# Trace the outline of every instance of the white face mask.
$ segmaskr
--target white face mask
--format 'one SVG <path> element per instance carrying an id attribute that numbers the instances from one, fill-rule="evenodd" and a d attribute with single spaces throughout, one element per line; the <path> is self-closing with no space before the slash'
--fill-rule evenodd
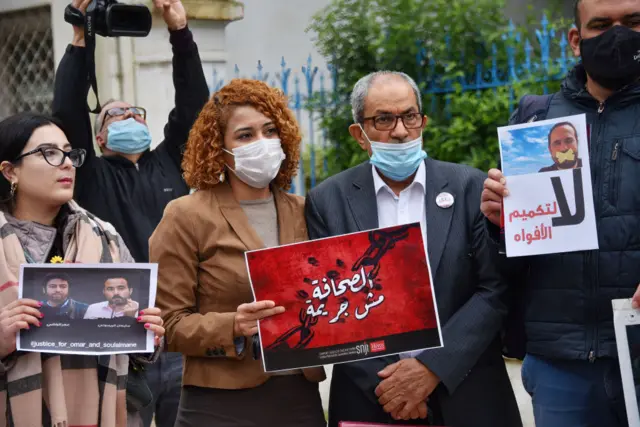
<path id="1" fill-rule="evenodd" d="M 233 152 L 223 149 L 226 152 L 234 156 L 235 162 L 235 170 L 226 165 L 241 181 L 252 187 L 260 189 L 266 188 L 277 175 L 280 169 L 282 163 L 286 157 L 282 149 L 281 143 L 280 139 L 262 139 L 240 147 L 232 149 Z"/>

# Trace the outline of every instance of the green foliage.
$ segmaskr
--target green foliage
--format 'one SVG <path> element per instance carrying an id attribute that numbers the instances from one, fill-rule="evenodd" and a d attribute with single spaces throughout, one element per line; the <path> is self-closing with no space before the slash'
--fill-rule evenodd
<path id="1" fill-rule="evenodd" d="M 315 15 L 308 30 L 315 34 L 316 47 L 338 71 L 337 93 L 333 94 L 333 105 L 322 114 L 322 126 L 332 144 L 325 154 L 329 157 L 329 176 L 363 162 L 368 157 L 350 137 L 347 129 L 352 122 L 349 96 L 355 81 L 370 72 L 384 69 L 407 72 L 422 85 L 435 79 L 458 81 L 463 77 L 474 81 L 477 64 L 482 64 L 485 70 L 491 70 L 492 61 L 496 61 L 498 69 L 506 72 L 508 65 L 507 49 L 514 49 L 517 65 L 525 62 L 524 44 L 509 36 L 509 23 L 504 14 L 504 0 L 333 0 L 327 7 Z M 431 119 L 424 133 L 428 155 L 437 159 L 467 164 L 486 170 L 496 164 L 498 158 L 497 127 L 505 125 L 509 117 L 510 106 L 524 93 L 543 93 L 543 83 L 535 83 L 535 77 L 558 76 L 558 69 L 550 66 L 547 70 L 531 71 L 529 77 L 515 85 L 486 89 L 482 91 L 463 91 L 461 85 L 454 82 L 451 93 L 423 96 L 424 110 Z M 532 61 L 540 57 L 535 34 L 530 28 L 539 29 L 540 14 L 535 19 L 530 15 L 526 26 L 516 29 L 522 39 L 527 38 L 532 42 Z M 558 90 L 560 82 L 556 77 L 545 83 L 549 92 Z M 558 21 L 549 26 L 563 32 L 568 26 L 567 21 Z M 558 58 L 559 46 L 552 46 L 551 58 Z M 436 65 L 434 71 L 429 68 L 429 59 L 433 59 Z"/>
<path id="2" fill-rule="evenodd" d="M 330 175 L 326 169 L 325 171 L 325 161 L 326 159 L 327 170 L 330 163 L 328 156 L 331 156 L 332 151 L 321 147 L 315 146 L 313 149 L 315 153 L 314 162 L 316 184 L 321 182 Z M 310 145 L 305 145 L 305 147 L 301 154 L 304 173 L 304 178 L 305 188 L 309 189 L 313 187 L 311 181 L 311 151 L 312 149 Z M 294 178 L 294 182 L 298 183 L 297 178 Z"/>

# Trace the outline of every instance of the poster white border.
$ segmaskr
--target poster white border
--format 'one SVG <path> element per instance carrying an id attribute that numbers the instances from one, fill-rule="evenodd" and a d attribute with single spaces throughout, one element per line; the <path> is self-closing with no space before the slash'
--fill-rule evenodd
<path id="1" fill-rule="evenodd" d="M 640 328 L 640 310 L 632 308 L 631 299 L 619 299 L 617 300 L 612 300 L 614 324 L 618 353 L 621 376 L 628 422 L 630 427 L 640 427 L 640 409 L 638 405 L 638 399 L 634 382 L 626 327 L 629 325 L 638 325 Z"/>
<path id="2" fill-rule="evenodd" d="M 71 269 L 126 270 L 149 270 L 150 274 L 149 303 L 149 307 L 155 307 L 155 302 L 157 291 L 158 263 L 98 263 L 94 264 L 72 263 L 33 263 L 33 264 L 20 264 L 18 298 L 23 299 L 23 288 L 24 272 L 25 268 L 30 269 L 59 269 L 63 271 Z M 16 334 L 16 350 L 38 353 L 67 354 L 94 356 L 117 354 L 152 353 L 155 351 L 154 340 L 155 335 L 153 331 L 146 330 L 146 348 L 142 350 L 135 350 L 100 352 L 89 352 L 78 350 L 67 351 L 63 350 L 58 350 L 54 351 L 43 349 L 22 349 L 20 339 L 20 330 Z"/>
<path id="3" fill-rule="evenodd" d="M 274 247 L 258 249 L 245 252 L 245 262 L 248 274 L 253 300 L 254 303 L 256 300 L 254 286 L 252 282 L 250 269 L 247 254 L 257 252 L 261 252 L 280 247 L 295 246 L 311 242 L 341 238 L 347 236 L 365 233 L 408 225 L 414 226 L 417 225 L 422 229 L 420 222 L 415 222 L 386 227 L 381 227 L 332 236 L 281 245 Z M 426 243 L 424 241 L 423 233 L 420 233 L 420 239 L 423 245 L 429 276 L 431 290 L 440 342 L 441 346 L 431 347 L 422 350 L 427 351 L 438 348 L 442 348 L 444 344 L 440 319 L 435 291 L 435 285 L 433 281 L 433 276 Z M 265 357 L 264 359 L 263 354 L 260 319 L 258 322 L 258 328 L 260 355 L 264 371 L 270 373 L 274 373 L 291 371 L 293 369 L 279 370 L 271 370 L 267 371 Z M 304 369 L 329 365 L 347 363 L 351 363 L 354 361 L 338 362 L 326 364 L 319 364 L 296 368 L 294 369 Z M 372 356 L 356 359 L 359 361 L 395 355 L 404 353 L 386 353 L 382 356 Z M 411 350 L 411 352 L 421 351 L 421 349 Z"/>

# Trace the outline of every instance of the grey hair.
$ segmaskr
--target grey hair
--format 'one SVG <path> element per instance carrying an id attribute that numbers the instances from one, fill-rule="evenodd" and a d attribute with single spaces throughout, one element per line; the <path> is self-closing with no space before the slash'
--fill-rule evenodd
<path id="1" fill-rule="evenodd" d="M 422 101 L 420 91 L 416 82 L 408 75 L 406 73 L 394 71 L 383 70 L 379 71 L 373 72 L 363 77 L 355 84 L 350 98 L 352 110 L 353 119 L 355 123 L 364 123 L 364 118 L 365 100 L 369 90 L 375 79 L 382 76 L 398 76 L 405 80 L 411 87 L 415 95 L 418 105 L 419 111 L 422 112 Z"/>
<path id="2" fill-rule="evenodd" d="M 111 98 L 106 101 L 106 102 L 102 104 L 102 109 L 100 113 L 96 115 L 94 125 L 94 136 L 98 135 L 102 129 L 106 115 L 106 111 L 104 111 L 104 107 L 105 107 L 110 104 L 119 100 Z"/>

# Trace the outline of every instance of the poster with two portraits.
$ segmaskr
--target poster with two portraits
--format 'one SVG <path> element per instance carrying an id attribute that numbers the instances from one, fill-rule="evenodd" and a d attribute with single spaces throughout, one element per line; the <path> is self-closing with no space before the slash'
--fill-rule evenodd
<path id="1" fill-rule="evenodd" d="M 40 311 L 43 316 L 40 320 L 41 325 L 22 330 L 17 335 L 17 351 L 90 355 L 108 354 L 152 353 L 154 349 L 154 334 L 144 328 L 144 324 L 137 321 L 141 310 L 154 306 L 157 286 L 157 264 L 23 264 L 20 271 L 19 286 L 19 297 L 36 300 L 41 303 Z"/>

